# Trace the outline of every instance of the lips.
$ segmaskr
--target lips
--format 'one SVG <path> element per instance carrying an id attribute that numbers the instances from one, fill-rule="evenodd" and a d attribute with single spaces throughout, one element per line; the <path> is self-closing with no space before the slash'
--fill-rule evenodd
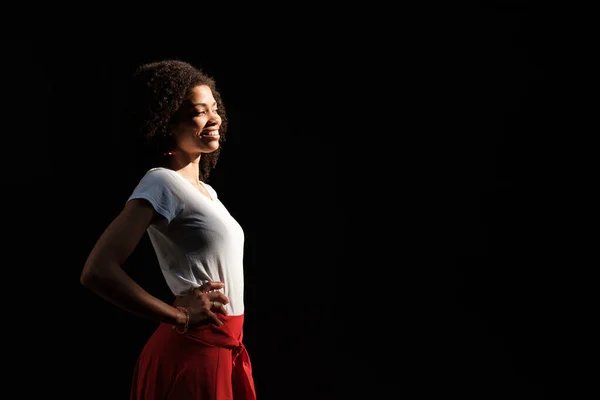
<path id="1" fill-rule="evenodd" d="M 218 130 L 206 130 L 202 132 L 201 131 L 201 136 L 204 137 L 219 137 L 219 133 Z"/>

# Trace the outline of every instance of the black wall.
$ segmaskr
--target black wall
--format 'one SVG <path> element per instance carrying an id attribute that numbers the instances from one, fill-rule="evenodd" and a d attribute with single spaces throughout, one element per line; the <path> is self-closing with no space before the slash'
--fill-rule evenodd
<path id="1" fill-rule="evenodd" d="M 569 162 L 576 159 L 560 139 L 569 122 L 569 106 L 559 94 L 567 90 L 554 52 L 562 46 L 560 30 L 544 12 L 523 4 L 494 2 L 445 13 L 432 10 L 401 23 L 382 11 L 341 31 L 333 22 L 314 39 L 278 24 L 279 38 L 268 30 L 247 31 L 212 48 L 190 40 L 124 38 L 107 40 L 47 37 L 29 41 L 3 41 L 4 117 L 5 229 L 6 277 L 6 332 L 18 355 L 11 358 L 13 381 L 28 383 L 18 389 L 62 397 L 126 399 L 135 358 L 156 325 L 120 311 L 84 289 L 78 282 L 85 258 L 104 227 L 117 214 L 132 189 L 123 177 L 117 114 L 125 100 L 124 82 L 138 63 L 164 58 L 180 58 L 197 64 L 215 77 L 230 114 L 229 136 L 211 182 L 246 232 L 247 319 L 245 337 L 253 362 L 259 399 L 432 398 L 440 394 L 465 399 L 540 399 L 577 390 L 568 383 L 578 336 L 573 308 L 572 264 L 578 264 L 577 192 L 565 176 Z M 171 300 L 146 238 L 126 268 L 143 286 L 167 301 Z"/>

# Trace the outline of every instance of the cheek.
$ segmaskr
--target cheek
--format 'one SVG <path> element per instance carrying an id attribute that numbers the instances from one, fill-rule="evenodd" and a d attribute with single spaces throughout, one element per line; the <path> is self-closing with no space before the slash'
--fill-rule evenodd
<path id="1" fill-rule="evenodd" d="M 190 129 L 203 129 L 207 122 L 205 118 L 196 118 L 192 120 L 189 125 Z"/>
<path id="2" fill-rule="evenodd" d="M 179 124 L 177 128 L 179 133 L 182 134 L 186 134 L 195 133 L 202 129 L 204 126 L 204 124 L 202 120 L 195 119 L 191 120 L 185 121 Z"/>

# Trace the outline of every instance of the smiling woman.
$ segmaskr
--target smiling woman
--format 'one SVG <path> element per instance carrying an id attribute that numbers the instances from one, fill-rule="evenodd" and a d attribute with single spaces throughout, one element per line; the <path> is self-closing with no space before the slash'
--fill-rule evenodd
<path id="1" fill-rule="evenodd" d="M 218 111 L 217 103 L 209 86 L 205 85 L 199 85 L 192 88 L 188 96 L 184 101 L 170 123 L 170 133 L 173 137 L 172 146 L 190 154 L 212 153 L 219 149 L 219 141 L 220 137 L 219 130 L 222 120 L 221 116 Z M 170 154 L 176 154 L 177 149 L 173 149 Z"/>
<path id="2" fill-rule="evenodd" d="M 250 358 L 242 341 L 244 317 L 244 230 L 220 201 L 216 191 L 206 182 L 211 170 L 215 167 L 225 135 L 227 119 L 224 106 L 213 79 L 189 63 L 175 60 L 144 64 L 135 71 L 132 88 L 130 130 L 146 140 L 146 161 L 150 163 L 120 212 L 98 239 L 88 257 L 80 277 L 83 285 L 115 305 L 134 314 L 159 322 L 159 326 L 145 344 L 135 366 L 130 395 L 131 400 L 176 399 L 198 400 L 202 399 L 221 400 L 229 399 L 252 400 L 256 398 Z M 145 233 L 149 236 L 167 285 L 175 297 L 174 304 L 167 304 L 141 287 L 123 269 L 126 260 L 133 254 Z"/>
<path id="3" fill-rule="evenodd" d="M 211 170 L 215 167 L 220 155 L 221 146 L 225 141 L 228 122 L 225 106 L 213 78 L 208 76 L 188 63 L 174 60 L 143 64 L 134 71 L 134 79 L 130 80 L 128 112 L 124 123 L 126 131 L 137 145 L 142 148 L 140 162 L 146 170 L 151 167 L 168 165 L 172 160 L 163 156 L 188 151 L 192 154 L 204 153 L 199 159 L 199 178 L 204 182 L 208 181 Z M 193 137 L 206 135 L 210 132 L 218 133 L 218 141 L 202 150 L 198 143 L 194 143 Z M 178 142 L 178 137 L 184 140 Z"/>

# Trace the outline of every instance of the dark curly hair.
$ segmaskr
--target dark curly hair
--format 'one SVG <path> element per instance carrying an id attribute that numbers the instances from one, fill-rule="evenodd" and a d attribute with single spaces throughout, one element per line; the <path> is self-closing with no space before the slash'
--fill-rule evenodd
<path id="1" fill-rule="evenodd" d="M 227 114 L 220 94 L 216 87 L 215 80 L 200 69 L 187 62 L 176 60 L 162 60 L 141 65 L 134 70 L 129 91 L 129 129 L 133 131 L 136 139 L 143 148 L 143 169 L 164 165 L 166 161 L 164 154 L 172 149 L 173 142 L 170 133 L 169 126 L 174 116 L 192 89 L 199 85 L 205 85 L 210 88 L 217 103 L 217 109 L 222 121 L 219 129 L 220 137 L 220 144 L 224 143 L 227 126 Z M 211 153 L 203 154 L 200 160 L 200 180 L 207 181 L 211 171 L 216 165 L 220 152 L 221 146 L 217 150 Z"/>

